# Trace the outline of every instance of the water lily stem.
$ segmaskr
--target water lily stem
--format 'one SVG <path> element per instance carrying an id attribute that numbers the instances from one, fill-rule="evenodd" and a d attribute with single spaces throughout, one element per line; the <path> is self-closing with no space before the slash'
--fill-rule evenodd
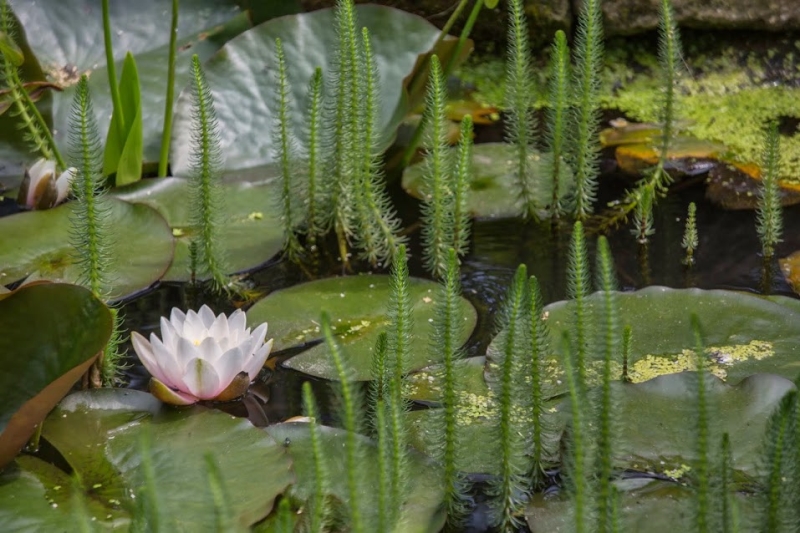
<path id="1" fill-rule="evenodd" d="M 102 11 L 104 38 L 104 45 L 106 54 L 107 70 L 109 81 L 109 88 L 112 96 L 113 112 L 118 118 L 117 123 L 118 134 L 120 139 L 125 139 L 125 121 L 121 101 L 115 66 L 112 43 L 109 12 L 109 0 L 102 0 Z"/>
<path id="2" fill-rule="evenodd" d="M 168 70 L 167 89 L 165 103 L 164 118 L 158 174 L 159 177 L 166 177 L 168 169 L 170 144 L 173 115 L 174 87 L 175 71 L 175 62 L 177 42 L 178 20 L 178 11 L 179 0 L 173 0 L 168 63 Z"/>

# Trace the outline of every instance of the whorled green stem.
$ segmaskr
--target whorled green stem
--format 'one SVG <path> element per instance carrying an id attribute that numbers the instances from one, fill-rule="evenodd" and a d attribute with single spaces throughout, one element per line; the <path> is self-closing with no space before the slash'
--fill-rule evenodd
<path id="1" fill-rule="evenodd" d="M 318 239 L 324 236 L 329 228 L 324 213 L 325 205 L 329 191 L 325 191 L 325 184 L 322 174 L 321 120 L 323 97 L 322 93 L 323 87 L 322 69 L 317 67 L 310 82 L 309 91 L 309 106 L 307 116 L 307 189 L 306 228 L 307 246 L 313 251 Z"/>
<path id="2" fill-rule="evenodd" d="M 696 401 L 697 405 L 695 427 L 697 457 L 694 468 L 696 484 L 694 522 L 695 530 L 699 533 L 709 533 L 714 530 L 711 494 L 710 445 L 710 436 L 709 407 L 705 355 L 699 322 L 697 315 L 691 314 L 691 322 L 695 340 L 696 364 L 697 370 Z"/>
<path id="3" fill-rule="evenodd" d="M 170 37 L 168 61 L 167 84 L 165 103 L 163 127 L 159 160 L 158 177 L 166 177 L 168 170 L 170 145 L 173 117 L 174 93 L 175 67 L 175 61 L 177 45 L 178 22 L 179 10 L 179 0 L 172 0 L 172 13 L 170 31 Z"/>
<path id="4" fill-rule="evenodd" d="M 530 387 L 531 431 L 531 476 L 534 487 L 541 479 L 543 475 L 545 419 L 545 393 L 544 389 L 545 371 L 545 362 L 550 353 L 549 330 L 544 316 L 543 301 L 538 280 L 535 276 L 531 276 L 528 281 L 528 289 L 530 297 L 529 332 L 531 346 L 530 355 Z"/>
<path id="5" fill-rule="evenodd" d="M 762 164 L 762 186 L 760 191 L 757 212 L 757 229 L 762 245 L 762 251 L 765 258 L 771 258 L 774 254 L 776 245 L 780 242 L 783 228 L 781 199 L 778 181 L 778 168 L 780 157 L 780 138 L 776 122 L 772 120 L 765 131 Z"/>
<path id="6" fill-rule="evenodd" d="M 696 223 L 696 204 L 692 201 L 688 207 L 687 215 L 684 234 L 681 245 L 685 252 L 685 257 L 683 262 L 686 266 L 690 266 L 694 264 L 695 260 L 694 254 L 699 244 L 699 240 Z"/>
<path id="7" fill-rule="evenodd" d="M 314 478 L 313 493 L 309 502 L 310 510 L 308 518 L 310 533 L 322 533 L 327 530 L 329 519 L 329 511 L 327 498 L 329 481 L 319 424 L 319 411 L 309 382 L 304 382 L 302 388 L 302 396 L 305 415 L 309 420 L 309 433 L 314 464 Z"/>
<path id="8" fill-rule="evenodd" d="M 586 378 L 586 357 L 590 350 L 591 328 L 588 305 L 586 301 L 591 289 L 591 276 L 583 225 L 579 220 L 574 223 L 570 247 L 567 272 L 568 283 L 567 290 L 568 297 L 573 300 L 575 325 L 575 344 L 574 348 L 576 355 L 575 365 L 578 378 L 578 390 L 580 394 L 585 394 Z"/>
<path id="9" fill-rule="evenodd" d="M 471 115 L 467 115 L 462 118 L 460 133 L 460 139 L 457 154 L 457 161 L 450 185 L 454 195 L 453 202 L 453 246 L 459 256 L 465 255 L 469 247 L 471 227 L 471 218 L 468 206 L 468 197 L 470 190 L 472 168 L 473 126 Z"/>
<path id="10" fill-rule="evenodd" d="M 569 60 L 569 49 L 565 33 L 561 30 L 557 30 L 551 52 L 549 88 L 548 93 L 548 105 L 546 110 L 545 139 L 546 152 L 550 153 L 552 158 L 549 172 L 552 189 L 550 209 L 552 219 L 556 221 L 563 212 L 564 208 L 561 204 L 560 195 L 563 185 L 566 166 L 564 161 L 567 123 L 569 108 L 569 79 L 570 75 Z"/>

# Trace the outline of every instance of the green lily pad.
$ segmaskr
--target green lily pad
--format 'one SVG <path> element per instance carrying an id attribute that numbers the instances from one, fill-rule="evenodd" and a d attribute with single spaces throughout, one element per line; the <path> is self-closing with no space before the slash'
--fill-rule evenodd
<path id="1" fill-rule="evenodd" d="M 270 512 L 275 498 L 293 481 L 292 462 L 281 445 L 245 420 L 202 407 L 178 410 L 163 406 L 149 394 L 137 391 L 116 389 L 102 389 L 70 395 L 45 421 L 43 435 L 62 455 L 79 476 L 83 495 L 91 505 L 87 506 L 95 521 L 106 526 L 123 522 L 135 512 L 137 500 L 143 496 L 142 439 L 149 434 L 149 447 L 160 526 L 168 530 L 217 531 L 215 499 L 208 481 L 207 455 L 211 454 L 218 467 L 222 485 L 227 497 L 232 528 L 245 528 L 260 520 Z M 0 509 L 19 520 L 27 507 L 16 504 L 8 487 L 21 483 L 18 478 L 0 486 Z M 30 475 L 26 475 L 26 483 L 30 491 Z M 52 486 L 44 486 L 46 493 L 54 490 Z"/>
<path id="2" fill-rule="evenodd" d="M 520 216 L 520 211 L 517 199 L 514 173 L 515 165 L 514 147 L 506 143 L 482 143 L 473 147 L 472 172 L 467 202 L 468 208 L 475 218 L 503 218 Z M 542 154 L 531 151 L 529 157 L 533 174 L 537 179 L 534 189 L 535 201 L 540 218 L 549 216 L 547 209 L 552 199 L 552 182 L 544 178 L 553 155 L 546 153 Z M 415 198 L 422 198 L 423 178 L 426 163 L 420 162 L 405 168 L 402 179 L 402 187 Z M 565 163 L 562 167 L 564 171 L 561 190 L 559 196 L 562 202 L 566 201 L 568 193 L 572 190 L 573 175 Z"/>
<path id="3" fill-rule="evenodd" d="M 648 478 L 628 478 L 613 482 L 620 494 L 619 509 L 620 531 L 659 533 L 669 533 L 694 530 L 694 504 L 697 494 L 692 488 L 673 482 Z M 532 498 L 525 511 L 525 518 L 532 533 L 570 533 L 574 531 L 574 508 L 570 501 L 562 495 L 545 495 L 538 493 Z M 755 498 L 741 493 L 732 493 L 741 524 L 755 524 L 752 520 L 758 517 L 758 506 Z"/>
<path id="4" fill-rule="evenodd" d="M 322 339 L 319 321 L 322 312 L 330 314 L 333 331 L 357 380 L 369 380 L 372 354 L 378 335 L 389 327 L 388 307 L 391 291 L 389 275 L 360 275 L 319 280 L 276 291 L 258 302 L 248 311 L 248 324 L 269 323 L 269 334 L 274 336 L 274 351 Z M 429 344 L 439 285 L 429 280 L 410 278 L 409 285 L 412 307 L 413 326 L 408 369 L 413 370 L 428 366 L 440 360 L 431 352 Z M 285 366 L 311 375 L 328 379 L 336 379 L 337 374 L 330 360 L 328 348 L 323 342 L 287 360 Z M 476 323 L 476 313 L 469 301 L 461 298 L 461 311 L 465 324 L 460 342 L 466 342 Z"/>
<path id="5" fill-rule="evenodd" d="M 75 86 L 81 74 L 88 74 L 93 103 L 101 138 L 105 138 L 113 108 L 108 88 L 100 3 L 87 0 L 10 0 L 10 4 L 21 23 L 24 36 L 49 79 L 65 87 L 64 91 L 52 95 L 52 123 L 56 142 L 65 154 L 67 149 L 68 127 Z M 159 156 L 167 80 L 167 67 L 170 32 L 170 7 L 161 0 L 146 0 L 135 2 L 113 2 L 110 7 L 110 21 L 115 55 L 116 73 L 120 72 L 125 55 L 129 50 L 135 57 L 140 75 L 142 116 L 145 161 L 157 161 Z M 192 2 L 182 2 L 180 6 L 175 81 L 176 92 L 190 80 L 190 57 L 196 52 L 203 60 L 214 53 L 227 39 L 249 27 L 248 17 L 237 6 L 235 0 L 197 0 Z M 19 136 L 12 128 L 10 135 Z M 27 157 L 24 152 L 18 157 Z"/>
<path id="6" fill-rule="evenodd" d="M 412 401 L 432 403 L 440 401 L 442 381 L 442 365 L 434 365 L 415 372 L 410 373 L 404 386 L 404 395 Z M 458 378 L 459 390 L 479 395 L 488 395 L 488 389 L 484 380 L 484 373 L 485 357 L 480 356 L 463 359 L 457 366 L 456 371 Z"/>
<path id="7" fill-rule="evenodd" d="M 435 474 L 437 466 L 424 456 L 412 452 L 408 465 L 408 498 L 403 506 L 399 525 L 393 530 L 405 533 L 430 533 L 440 531 L 444 524 L 446 515 L 442 508 L 444 491 Z M 314 493 L 314 460 L 307 423 L 284 423 L 266 427 L 265 431 L 278 442 L 286 443 L 287 449 L 294 461 L 297 483 L 288 490 L 292 496 L 306 502 Z M 328 474 L 330 494 L 341 501 L 347 501 L 348 495 L 345 451 L 346 431 L 337 428 L 321 427 L 321 433 Z M 366 448 L 364 464 L 369 467 L 369 475 L 365 477 L 365 486 L 361 493 L 368 503 L 363 510 L 366 523 L 374 523 L 377 516 L 377 500 L 378 486 L 377 471 L 372 469 L 378 463 L 376 443 L 362 436 L 361 441 Z"/>
<path id="8" fill-rule="evenodd" d="M 279 185 L 276 181 L 262 178 L 258 168 L 236 174 L 236 179 L 226 180 L 219 190 L 223 200 L 219 239 L 226 251 L 227 264 L 231 272 L 242 272 L 264 263 L 281 251 L 283 242 L 283 231 L 276 200 L 280 195 Z M 113 193 L 116 197 L 130 202 L 146 204 L 161 213 L 171 228 L 176 240 L 175 254 L 171 266 L 162 279 L 166 281 L 189 281 L 190 275 L 189 242 L 196 234 L 196 228 L 192 226 L 189 200 L 190 192 L 188 180 L 182 178 L 144 179 L 129 187 L 118 189 Z"/>
<path id="9" fill-rule="evenodd" d="M 300 149 L 304 149 L 308 100 L 307 88 L 315 69 L 320 66 L 326 75 L 331 76 L 336 41 L 336 25 L 332 8 L 292 15 L 268 21 L 233 39 L 205 64 L 204 70 L 215 101 L 215 107 L 221 128 L 222 151 L 225 155 L 225 168 L 229 170 L 266 165 L 275 161 L 277 137 L 273 134 L 277 111 L 275 92 L 275 39 L 280 38 L 284 46 L 289 94 L 291 102 L 289 131 Z M 388 146 L 409 107 L 405 84 L 423 54 L 429 52 L 438 39 L 440 30 L 422 18 L 408 13 L 384 6 L 360 5 L 355 8 L 359 26 L 366 26 L 370 31 L 378 76 L 378 91 L 381 103 L 378 120 L 381 150 Z M 182 91 L 176 109 L 171 158 L 173 173 L 177 176 L 187 176 L 191 167 L 192 105 L 191 91 L 187 88 Z M 444 41 L 436 51 L 446 55 L 452 47 L 452 41 Z"/>
<path id="10" fill-rule="evenodd" d="M 700 322 L 705 348 L 707 371 L 733 384 L 755 373 L 774 373 L 794 380 L 800 371 L 800 311 L 748 293 L 721 290 L 675 289 L 653 286 L 642 290 L 616 295 L 620 323 L 632 326 L 633 336 L 627 374 L 633 382 L 643 382 L 660 375 L 695 369 L 694 335 L 690 322 L 690 314 L 696 313 Z M 551 304 L 545 308 L 551 333 L 551 346 L 556 346 L 564 331 L 571 331 L 574 323 L 574 302 L 563 301 Z M 559 356 L 552 354 L 545 365 L 552 394 L 564 393 L 566 388 Z M 586 372 L 590 385 L 599 383 L 603 350 L 589 348 Z M 602 323 L 602 293 L 595 293 L 587 299 L 588 309 L 598 323 Z M 496 338 L 487 349 L 489 364 L 496 358 Z M 622 363 L 619 359 L 613 366 L 614 379 L 621 377 Z"/>
<path id="11" fill-rule="evenodd" d="M 614 462 L 618 468 L 661 473 L 678 479 L 686 474 L 684 467 L 696 460 L 696 428 L 694 424 L 697 407 L 696 391 L 697 373 L 685 373 L 665 375 L 639 384 L 614 382 L 618 402 L 616 406 L 619 429 L 613 448 Z M 706 376 L 707 392 L 711 416 L 712 444 L 716 445 L 723 432 L 729 432 L 734 469 L 751 476 L 756 475 L 762 453 L 762 446 L 768 419 L 784 395 L 796 387 L 790 380 L 773 374 L 757 374 L 746 378 L 732 386 L 711 375 Z"/>
<path id="12" fill-rule="evenodd" d="M 80 269 L 70 242 L 70 217 L 75 206 L 74 201 L 49 210 L 26 212 L 0 218 L 0 234 L 4 235 L 0 245 L 0 282 L 6 285 L 27 277 L 26 282 L 41 279 L 76 283 L 80 275 Z M 162 277 L 172 261 L 174 241 L 170 228 L 156 211 L 145 205 L 135 205 L 108 197 L 108 225 L 110 229 L 109 278 L 107 285 L 103 288 L 111 300 L 123 298 L 148 288 Z"/>
<path id="13" fill-rule="evenodd" d="M 0 467 L 9 462 L 25 443 L 36 427 L 76 382 L 106 344 L 111 334 L 112 320 L 109 309 L 87 290 L 78 286 L 48 283 L 24 287 L 12 293 L 0 296 L 0 365 L 3 369 L 0 376 Z"/>

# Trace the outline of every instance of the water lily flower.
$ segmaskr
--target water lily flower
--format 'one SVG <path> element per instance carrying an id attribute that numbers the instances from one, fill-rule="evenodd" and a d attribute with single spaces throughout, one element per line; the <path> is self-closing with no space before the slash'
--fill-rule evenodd
<path id="1" fill-rule="evenodd" d="M 17 200 L 17 204 L 33 209 L 48 209 L 66 200 L 73 180 L 77 172 L 75 168 L 69 168 L 56 178 L 56 162 L 41 157 L 30 169 L 26 169 L 23 181 L 20 187 Z"/>
<path id="2" fill-rule="evenodd" d="M 178 405 L 188 405 L 201 400 L 229 401 L 244 394 L 263 366 L 272 348 L 273 340 L 265 341 L 268 325 L 264 322 L 253 331 L 246 327 L 246 314 L 241 310 L 237 310 L 229 317 L 222 313 L 216 316 L 208 306 L 203 305 L 198 312 L 190 311 L 185 314 L 177 308 L 173 308 L 169 320 L 161 317 L 161 332 L 163 340 L 153 333 L 148 342 L 140 333 L 133 332 L 131 339 L 135 350 L 143 364 L 151 374 L 150 391 L 163 402 Z"/>

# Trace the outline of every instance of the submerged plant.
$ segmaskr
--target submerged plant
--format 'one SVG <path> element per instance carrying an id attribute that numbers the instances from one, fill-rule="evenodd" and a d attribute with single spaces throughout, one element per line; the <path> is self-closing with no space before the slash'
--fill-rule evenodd
<path id="1" fill-rule="evenodd" d="M 532 105 L 533 93 L 533 83 L 530 64 L 529 37 L 523 4 L 523 0 L 510 0 L 508 17 L 509 21 L 507 47 L 506 88 L 506 106 L 509 112 L 506 130 L 507 141 L 514 146 L 515 154 L 515 192 L 523 218 L 532 218 L 536 216 L 536 204 L 534 196 L 535 183 L 529 156 L 534 143 L 535 127 Z"/>
<path id="2" fill-rule="evenodd" d="M 197 266 L 201 272 L 210 275 L 214 288 L 219 291 L 229 290 L 230 281 L 226 275 L 224 253 L 219 235 L 222 199 L 218 189 L 218 182 L 221 166 L 220 138 L 212 94 L 206 81 L 198 56 L 195 54 L 192 59 L 192 87 L 194 102 L 192 132 L 191 209 L 193 225 L 199 230 L 196 239 Z"/>
<path id="3" fill-rule="evenodd" d="M 238 308 L 230 317 L 222 313 L 216 317 L 208 306 L 203 305 L 198 312 L 192 311 L 185 313 L 173 307 L 169 320 L 161 318 L 162 341 L 155 333 L 151 333 L 149 341 L 136 331 L 131 334 L 131 341 L 142 363 L 151 374 L 150 391 L 163 402 L 178 405 L 187 405 L 202 400 L 228 401 L 243 395 L 262 368 L 272 348 L 272 339 L 266 342 L 267 324 L 263 323 L 251 332 L 246 326 L 246 314 Z"/>
<path id="4" fill-rule="evenodd" d="M 770 258 L 774 255 L 775 247 L 781 240 L 783 225 L 779 185 L 777 181 L 778 166 L 780 157 L 780 140 L 777 127 L 777 123 L 773 121 L 768 126 L 765 133 L 764 148 L 762 167 L 762 185 L 759 197 L 757 216 L 757 229 L 762 245 L 763 254 L 765 258 Z"/>
<path id="5" fill-rule="evenodd" d="M 699 244 L 699 240 L 696 223 L 696 206 L 693 201 L 689 204 L 684 233 L 681 245 L 685 252 L 684 264 L 690 266 L 694 264 L 695 260 L 694 254 Z"/>

